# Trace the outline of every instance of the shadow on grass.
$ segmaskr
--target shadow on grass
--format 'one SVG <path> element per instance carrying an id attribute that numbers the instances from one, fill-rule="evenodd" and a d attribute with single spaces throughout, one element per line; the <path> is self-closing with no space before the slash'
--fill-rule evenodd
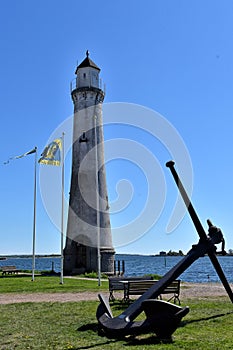
<path id="1" fill-rule="evenodd" d="M 98 332 L 98 323 L 88 323 L 90 324 L 83 325 L 76 330 L 82 332 L 89 331 Z"/>
<path id="2" fill-rule="evenodd" d="M 233 311 L 228 312 L 219 314 L 206 317 L 198 318 L 200 319 L 188 320 L 184 320 L 180 323 L 180 327 L 187 326 L 185 325 L 199 322 L 206 321 L 222 317 L 233 314 Z"/>
<path id="3" fill-rule="evenodd" d="M 79 350 L 90 349 L 100 346 L 106 346 L 110 344 L 118 342 L 118 340 L 114 339 L 106 339 L 106 341 L 100 343 L 96 343 L 92 345 L 83 346 L 75 348 L 75 350 Z M 84 332 L 91 331 L 95 333 L 98 333 L 99 329 L 98 327 L 98 323 L 88 323 L 90 324 L 83 325 L 77 329 L 77 331 Z"/>
<path id="4" fill-rule="evenodd" d="M 100 346 L 106 346 L 107 348 L 107 345 L 119 342 L 121 342 L 118 347 L 123 346 L 137 346 L 163 344 L 173 343 L 173 342 L 172 338 L 168 339 L 162 339 L 158 338 L 155 334 L 141 335 L 145 337 L 141 339 L 141 336 L 137 337 L 132 335 L 119 337 L 118 339 L 114 339 L 108 338 L 106 334 L 102 333 L 99 333 L 99 335 L 106 338 L 106 342 L 97 343 L 92 345 L 80 347 L 79 347 L 74 350 L 78 350 L 91 349 Z M 94 331 L 92 332 L 97 333 L 99 332 L 98 323 L 88 323 L 90 324 L 83 325 L 76 330 L 78 331 L 83 332 L 90 331 Z"/>

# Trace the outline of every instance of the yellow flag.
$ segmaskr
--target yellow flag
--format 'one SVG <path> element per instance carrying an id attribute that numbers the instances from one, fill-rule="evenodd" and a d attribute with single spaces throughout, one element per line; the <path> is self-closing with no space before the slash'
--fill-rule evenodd
<path id="1" fill-rule="evenodd" d="M 48 165 L 52 165 L 59 166 L 61 163 L 61 156 L 62 146 L 62 142 L 61 138 L 57 138 L 59 139 L 56 139 L 47 146 L 45 148 L 42 154 L 41 153 L 41 157 L 38 162 L 38 163 Z"/>

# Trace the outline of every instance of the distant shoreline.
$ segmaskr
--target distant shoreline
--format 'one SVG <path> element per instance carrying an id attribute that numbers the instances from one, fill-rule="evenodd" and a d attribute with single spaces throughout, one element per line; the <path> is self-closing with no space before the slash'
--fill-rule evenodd
<path id="1" fill-rule="evenodd" d="M 184 255 L 178 254 L 165 254 L 148 254 L 128 253 L 116 253 L 116 255 L 123 256 L 131 256 L 158 257 L 164 258 L 169 257 L 183 257 L 187 255 L 188 254 L 182 254 Z M 0 260 L 3 260 L 7 258 L 30 258 L 33 256 L 30 254 L 15 254 L 3 255 L 4 254 L 0 255 Z M 57 258 L 61 256 L 60 254 L 36 254 L 36 258 Z M 226 257 L 232 256 L 233 258 L 233 254 L 226 253 L 228 254 L 223 255 L 218 252 L 217 252 L 216 256 L 228 256 Z M 208 254 L 205 254 L 205 256 L 208 256 Z"/>
<path id="2" fill-rule="evenodd" d="M 12 255 L 0 255 L 0 260 L 2 260 L 6 258 L 6 259 L 9 258 L 13 259 L 20 258 L 30 258 L 33 256 L 29 254 L 14 254 Z M 39 258 L 55 258 L 60 257 L 60 254 L 38 254 L 34 257 Z"/>

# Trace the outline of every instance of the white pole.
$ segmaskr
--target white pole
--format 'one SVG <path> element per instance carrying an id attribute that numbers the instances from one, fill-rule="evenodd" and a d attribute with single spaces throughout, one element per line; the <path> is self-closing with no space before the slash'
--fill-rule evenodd
<path id="1" fill-rule="evenodd" d="M 63 284 L 63 262 L 64 258 L 63 251 L 63 241 L 64 223 L 64 135 L 65 135 L 63 131 L 62 136 L 62 146 L 61 157 L 62 175 L 62 179 L 61 198 L 61 266 L 60 271 L 61 269 L 60 276 L 60 284 Z"/>
<path id="2" fill-rule="evenodd" d="M 35 277 L 35 249 L 36 231 L 36 203 L 37 185 L 37 147 L 35 147 L 35 158 L 34 175 L 34 205 L 33 222 L 33 237 L 32 260 L 32 281 L 34 281 Z"/>
<path id="3" fill-rule="evenodd" d="M 96 127 L 97 123 L 96 124 L 97 116 L 94 116 L 95 126 L 95 137 L 96 157 L 96 197 L 97 195 L 96 201 L 96 205 L 97 221 L 96 226 L 97 224 L 97 255 L 98 275 L 98 286 L 101 286 L 101 262 L 100 243 L 100 225 L 99 206 L 99 189 L 98 170 L 98 149 L 97 131 Z"/>

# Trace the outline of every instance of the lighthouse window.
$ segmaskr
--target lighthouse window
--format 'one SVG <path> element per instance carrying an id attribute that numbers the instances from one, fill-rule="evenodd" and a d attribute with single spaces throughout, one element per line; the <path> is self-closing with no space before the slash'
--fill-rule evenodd
<path id="1" fill-rule="evenodd" d="M 83 76 L 84 80 L 86 77 L 86 73 L 84 73 Z"/>
<path id="2" fill-rule="evenodd" d="M 87 142 L 86 134 L 84 131 L 83 133 L 79 140 L 80 144 L 82 142 Z"/>

